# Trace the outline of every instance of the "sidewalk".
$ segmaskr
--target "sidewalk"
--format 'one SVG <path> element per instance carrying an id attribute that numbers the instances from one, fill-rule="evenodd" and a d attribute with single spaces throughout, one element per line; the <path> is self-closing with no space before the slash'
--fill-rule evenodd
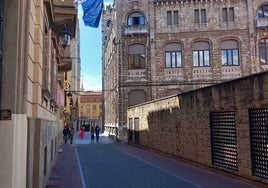
<path id="1" fill-rule="evenodd" d="M 47 188 L 51 187 L 64 188 L 83 188 L 81 180 L 79 164 L 77 158 L 76 154 L 75 145 L 66 144 L 62 144 L 60 148 L 64 151 L 57 153 L 57 157 L 53 167 L 52 168 L 50 174 L 49 179 L 46 186 Z"/>

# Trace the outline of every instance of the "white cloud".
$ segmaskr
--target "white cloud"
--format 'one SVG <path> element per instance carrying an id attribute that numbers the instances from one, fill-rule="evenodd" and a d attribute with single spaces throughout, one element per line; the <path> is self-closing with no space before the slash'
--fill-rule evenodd
<path id="1" fill-rule="evenodd" d="M 92 76 L 87 75 L 83 75 L 83 86 L 85 91 L 100 91 L 102 90 L 102 86 L 101 79 L 99 76 L 91 75 Z"/>

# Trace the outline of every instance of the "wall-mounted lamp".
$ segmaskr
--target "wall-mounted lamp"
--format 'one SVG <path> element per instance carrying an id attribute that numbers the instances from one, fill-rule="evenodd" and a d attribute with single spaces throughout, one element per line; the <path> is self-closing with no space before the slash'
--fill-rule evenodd
<path id="1" fill-rule="evenodd" d="M 65 49 L 67 45 L 69 45 L 71 38 L 71 32 L 70 34 L 69 30 L 64 23 L 52 23 L 51 25 L 50 23 L 50 28 L 58 27 L 59 26 L 63 26 L 62 32 L 61 30 L 58 34 L 58 39 L 61 46 Z"/>
<path id="2" fill-rule="evenodd" d="M 65 95 L 67 95 L 67 97 L 71 98 L 72 97 L 72 93 L 70 92 L 69 92 Z"/>

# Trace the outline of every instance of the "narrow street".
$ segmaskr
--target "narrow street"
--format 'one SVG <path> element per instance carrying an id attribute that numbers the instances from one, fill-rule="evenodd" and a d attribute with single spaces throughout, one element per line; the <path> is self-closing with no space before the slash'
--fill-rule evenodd
<path id="1" fill-rule="evenodd" d="M 169 158 L 122 143 L 116 142 L 105 135 L 101 135 L 99 143 L 90 144 L 89 135 L 87 132 L 84 138 L 77 138 L 77 132 L 73 145 L 67 144 L 62 146 L 63 152 L 58 154 L 61 158 L 65 153 L 69 157 L 68 161 L 60 160 L 56 160 L 56 165 L 52 168 L 52 172 L 47 187 L 56 187 L 97 188 L 185 188 L 193 188 L 202 187 L 207 188 L 211 187 L 224 188 L 228 187 L 231 188 L 251 188 L 258 187 L 244 182 L 209 171 Z M 67 150 L 73 150 L 73 153 L 66 153 Z M 73 165 L 71 164 L 76 161 L 79 165 Z M 72 168 L 64 167 L 69 165 L 72 165 Z M 77 160 L 73 159 L 77 156 Z M 66 163 L 66 165 L 62 165 L 62 163 Z M 60 170 L 57 166 L 61 166 Z M 71 155 L 73 155 L 72 160 Z"/>

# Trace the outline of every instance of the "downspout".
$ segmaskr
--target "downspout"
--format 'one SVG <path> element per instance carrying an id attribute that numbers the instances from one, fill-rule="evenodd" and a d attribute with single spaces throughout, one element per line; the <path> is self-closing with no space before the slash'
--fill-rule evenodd
<path id="1" fill-rule="evenodd" d="M 3 71 L 2 69 L 3 65 L 2 67 L 3 60 L 2 57 L 3 59 L 3 23 L 4 7 L 3 9 L 4 5 L 4 2 L 2 1 L 0 1 L 0 99 L 1 101 L 2 91 L 2 75 L 3 77 L 2 72 Z M 1 109 L 2 109 L 1 105 L 0 108 Z"/>
<path id="2" fill-rule="evenodd" d="M 258 71 L 256 71 L 256 66 L 253 65 L 256 65 L 256 61 L 255 63 L 254 60 L 253 55 L 255 58 L 255 51 L 257 49 L 253 48 L 256 49 L 254 50 L 252 50 L 252 37 L 255 37 L 254 36 L 254 32 L 250 31 L 252 30 L 251 25 L 255 26 L 254 25 L 254 22 L 253 24 L 249 24 L 251 23 L 250 17 L 251 19 L 253 15 L 250 15 L 251 11 L 248 9 L 251 8 L 252 10 L 252 2 L 251 0 L 247 0 L 246 2 L 247 10 L 247 21 L 248 29 L 249 45 L 249 52 L 250 58 L 249 58 L 251 62 L 250 63 L 251 67 L 250 70 L 250 74 L 252 74 Z M 252 34 L 252 36 L 250 35 Z"/>
<path id="3" fill-rule="evenodd" d="M 23 25 L 25 26 L 21 28 L 23 28 L 22 31 L 22 36 L 24 40 L 23 41 L 22 45 L 23 53 L 21 56 L 22 59 L 21 60 L 25 63 L 20 63 L 21 76 L 22 80 L 21 78 L 19 81 L 18 87 L 19 91 L 22 90 L 21 96 L 18 98 L 22 99 L 20 104 L 18 108 L 19 112 L 23 114 L 27 114 L 27 107 L 26 103 L 27 99 L 27 84 L 27 76 L 29 53 L 29 42 L 28 40 L 29 36 L 29 32 L 30 10 L 30 5 L 31 1 L 27 0 L 26 0 L 23 8 L 23 12 L 25 12 L 25 17 Z"/>

